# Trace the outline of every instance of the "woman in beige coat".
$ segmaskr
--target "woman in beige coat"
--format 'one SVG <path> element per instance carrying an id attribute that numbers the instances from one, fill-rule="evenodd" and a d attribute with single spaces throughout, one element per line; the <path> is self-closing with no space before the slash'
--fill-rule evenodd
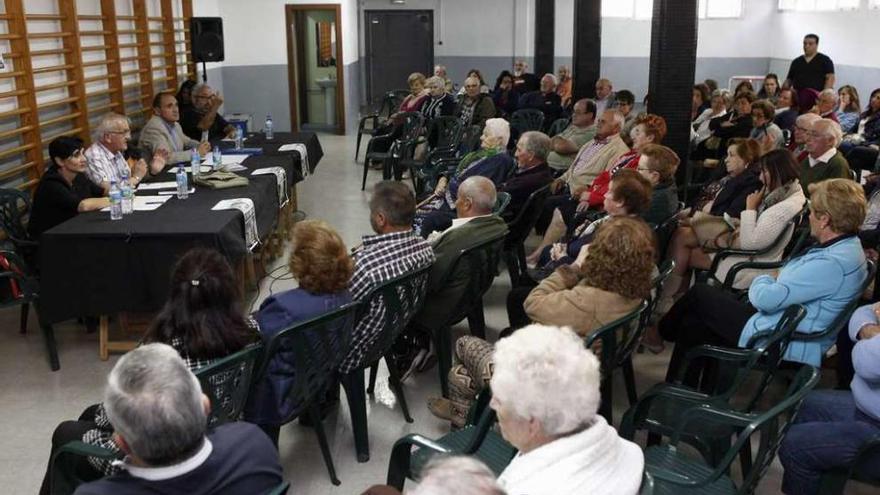
<path id="1" fill-rule="evenodd" d="M 655 247 L 653 232 L 642 219 L 627 217 L 617 217 L 603 223 L 591 244 L 585 246 L 573 264 L 561 266 L 534 289 L 525 301 L 526 312 L 534 322 L 546 325 L 570 327 L 581 337 L 625 315 L 637 307 L 650 294 L 652 273 L 654 269 Z M 492 378 L 494 346 L 481 338 L 465 336 L 456 341 L 455 352 L 458 363 L 449 371 L 449 398 L 430 398 L 427 405 L 435 416 L 452 421 L 454 426 L 462 426 L 468 410 L 478 394 Z"/>

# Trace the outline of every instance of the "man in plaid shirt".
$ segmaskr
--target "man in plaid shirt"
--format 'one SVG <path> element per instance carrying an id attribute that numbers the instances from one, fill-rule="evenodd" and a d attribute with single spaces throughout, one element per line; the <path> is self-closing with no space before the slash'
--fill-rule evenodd
<path id="1" fill-rule="evenodd" d="M 354 252 L 355 270 L 350 283 L 350 291 L 355 300 L 362 300 L 368 292 L 383 282 L 434 263 L 434 255 L 431 246 L 411 229 L 415 213 L 415 198 L 407 186 L 398 181 L 384 181 L 376 184 L 369 204 L 371 225 L 376 234 L 363 237 L 362 245 Z M 375 341 L 383 325 L 385 306 L 378 301 L 374 301 L 366 314 L 355 326 L 351 340 L 351 349 L 339 368 L 341 373 L 347 374 L 367 364 L 362 362 L 365 353 Z"/>

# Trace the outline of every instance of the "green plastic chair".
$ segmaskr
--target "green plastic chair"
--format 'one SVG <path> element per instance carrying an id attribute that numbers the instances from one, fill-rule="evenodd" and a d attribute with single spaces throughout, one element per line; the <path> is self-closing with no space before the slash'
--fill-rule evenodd
<path id="1" fill-rule="evenodd" d="M 434 345 L 438 360 L 442 395 L 448 398 L 448 373 L 452 366 L 452 343 L 451 326 L 467 318 L 471 335 L 485 339 L 485 323 L 483 301 L 483 296 L 491 286 L 497 273 L 506 231 L 495 237 L 461 250 L 445 274 L 440 276 L 440 287 L 449 286 L 448 282 L 464 265 L 471 276 L 458 302 L 450 306 L 447 319 L 440 330 L 432 332 L 413 321 L 420 331 L 433 334 Z"/>
<path id="2" fill-rule="evenodd" d="M 506 192 L 498 192 L 496 198 L 496 202 L 491 214 L 501 216 L 510 202 L 511 198 L 510 194 Z"/>
<path id="3" fill-rule="evenodd" d="M 880 488 L 880 476 L 868 470 L 867 461 L 871 459 L 876 459 L 880 454 L 880 435 L 876 435 L 874 438 L 862 445 L 855 459 L 849 465 L 843 466 L 824 472 L 820 479 L 820 487 L 818 493 L 825 495 L 843 495 L 847 481 L 851 479 Z"/>
<path id="4" fill-rule="evenodd" d="M 412 423 L 395 358 L 392 352 L 392 346 L 397 339 L 424 304 L 428 278 L 432 264 L 418 269 L 387 281 L 373 289 L 362 299 L 357 316 L 357 321 L 369 313 L 374 301 L 385 306 L 383 327 L 370 347 L 363 350 L 363 358 L 358 369 L 338 378 L 345 390 L 350 412 L 358 462 L 367 462 L 370 456 L 364 369 L 370 368 L 370 381 L 367 393 L 373 394 L 378 368 L 378 362 L 384 358 L 389 371 L 391 388 L 398 400 L 406 422 Z"/>
<path id="5" fill-rule="evenodd" d="M 358 155 L 363 133 L 372 136 L 377 136 L 377 131 L 380 127 L 399 107 L 409 92 L 406 90 L 394 90 L 386 93 L 383 97 L 380 107 L 373 113 L 362 117 L 359 122 L 357 137 L 355 159 L 356 161 Z M 369 121 L 370 125 L 366 125 Z"/>
<path id="6" fill-rule="evenodd" d="M 517 453 L 517 449 L 505 441 L 493 428 L 498 419 L 495 412 L 489 405 L 492 396 L 490 388 L 486 388 L 478 397 L 468 414 L 466 426 L 459 430 L 451 432 L 435 440 L 416 434 L 410 434 L 398 440 L 393 446 L 390 459 L 386 484 L 402 490 L 406 479 L 417 479 L 419 473 L 432 457 L 438 454 L 474 456 L 483 462 L 498 476 L 503 471 Z"/>
<path id="7" fill-rule="evenodd" d="M 818 381 L 820 370 L 805 364 L 795 376 L 783 399 L 766 412 L 746 413 L 707 404 L 698 404 L 682 412 L 678 418 L 669 445 L 648 447 L 645 451 L 645 469 L 654 479 L 654 494 L 751 494 L 766 470 L 770 465 L 782 440 L 805 397 Z M 702 460 L 688 455 L 678 448 L 682 435 L 692 430 L 696 423 L 710 423 L 737 433 L 735 441 L 726 452 L 721 460 L 713 467 Z M 737 485 L 728 474 L 734 459 L 744 451 L 751 451 L 752 437 L 757 435 L 759 439 L 755 462 L 743 474 L 742 482 Z"/>
<path id="8" fill-rule="evenodd" d="M 510 123 L 511 131 L 517 131 L 510 134 L 518 136 L 529 131 L 541 131 L 543 127 L 545 116 L 540 110 L 534 109 L 521 109 L 511 113 Z"/>
<path id="9" fill-rule="evenodd" d="M 290 482 L 283 482 L 282 484 L 277 487 L 266 494 L 267 495 L 285 495 L 288 491 L 290 486 Z"/>
<path id="10" fill-rule="evenodd" d="M 411 157 L 424 125 L 424 116 L 418 112 L 404 112 L 398 117 L 402 120 L 401 127 L 401 132 L 398 138 L 393 140 L 386 152 L 374 151 L 375 143 L 392 140 L 393 130 L 389 134 L 373 136 L 368 145 L 363 167 L 362 191 L 365 189 L 366 180 L 371 161 L 381 161 L 383 165 L 383 179 L 390 179 L 392 172 L 397 172 L 399 162 Z"/>
<path id="11" fill-rule="evenodd" d="M 653 477 L 649 472 L 645 471 L 643 474 L 643 481 L 640 487 L 639 495 L 653 495 L 654 491 L 654 481 Z"/>
<path id="12" fill-rule="evenodd" d="M 505 262 L 511 282 L 512 287 L 518 286 L 521 279 L 528 276 L 524 243 L 531 233 L 543 209 L 545 201 L 550 194 L 549 184 L 532 192 L 525 203 L 521 207 L 519 211 L 512 211 L 503 217 L 514 217 L 507 222 L 508 234 L 505 240 L 504 249 Z"/>
<path id="13" fill-rule="evenodd" d="M 195 374 L 199 380 L 203 391 L 209 398 L 211 403 L 211 412 L 209 416 L 209 427 L 215 427 L 230 421 L 238 421 L 241 417 L 244 408 L 257 370 L 257 363 L 262 356 L 263 346 L 260 342 L 249 346 L 242 350 L 212 363 L 197 370 Z"/>
<path id="14" fill-rule="evenodd" d="M 550 126 L 548 132 L 548 136 L 552 138 L 563 131 L 569 126 L 571 122 L 571 118 L 557 118 Z"/>
<path id="15" fill-rule="evenodd" d="M 689 351 L 671 383 L 660 383 L 650 389 L 624 414 L 619 430 L 621 437 L 632 440 L 637 430 L 647 430 L 654 437 L 649 437 L 650 443 L 656 443 L 660 436 L 673 436 L 677 422 L 685 410 L 701 404 L 747 413 L 751 412 L 770 384 L 778 369 L 795 329 L 807 312 L 801 305 L 794 305 L 786 309 L 773 331 L 769 332 L 752 347 L 744 349 L 725 348 L 713 346 L 700 346 Z M 693 424 L 688 431 L 678 431 L 679 438 L 698 449 L 711 464 L 718 463 L 730 444 L 730 438 L 733 432 L 716 424 Z M 719 366 L 719 374 L 730 378 L 723 380 L 716 380 L 712 388 L 701 390 L 683 385 L 682 380 L 690 366 L 698 364 L 705 365 L 707 361 Z M 760 373 L 758 381 L 748 381 L 755 371 Z M 747 467 L 750 463 L 750 457 L 746 456 L 741 460 Z"/>
<path id="16" fill-rule="evenodd" d="M 585 338 L 586 348 L 591 349 L 594 343 L 601 342 L 600 368 L 601 376 L 600 388 L 601 398 L 599 413 L 607 420 L 608 424 L 613 424 L 612 410 L 613 402 L 613 378 L 615 370 L 620 367 L 625 367 L 639 343 L 643 332 L 645 328 L 642 324 L 641 317 L 648 307 L 649 303 L 646 299 L 628 314 L 597 329 Z"/>
<path id="17" fill-rule="evenodd" d="M 334 485 L 339 485 L 322 422 L 318 406 L 329 388 L 336 385 L 337 368 L 347 354 L 356 310 L 360 304 L 356 302 L 352 302 L 327 313 L 296 324 L 275 334 L 269 341 L 266 347 L 265 358 L 261 364 L 257 379 L 261 381 L 267 374 L 276 355 L 282 354 L 279 358 L 294 365 L 295 372 L 289 395 L 297 405 L 280 424 L 284 425 L 307 413 L 313 425 L 330 478 Z M 277 444 L 277 437 L 272 440 Z"/>

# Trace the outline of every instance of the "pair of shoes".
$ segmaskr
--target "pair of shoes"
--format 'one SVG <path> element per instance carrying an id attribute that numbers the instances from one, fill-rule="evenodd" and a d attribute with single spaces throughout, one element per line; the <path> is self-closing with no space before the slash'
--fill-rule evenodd
<path id="1" fill-rule="evenodd" d="M 427 404 L 429 410 L 434 416 L 451 422 L 454 428 L 461 428 L 465 425 L 466 419 L 466 413 L 462 412 L 451 400 L 440 397 L 433 397 L 428 399 Z"/>

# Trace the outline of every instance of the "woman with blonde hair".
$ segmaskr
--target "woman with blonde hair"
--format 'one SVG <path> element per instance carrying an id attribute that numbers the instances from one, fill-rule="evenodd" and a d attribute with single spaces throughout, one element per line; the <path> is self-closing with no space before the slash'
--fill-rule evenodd
<path id="1" fill-rule="evenodd" d="M 295 224 L 292 235 L 292 250 L 289 262 L 290 271 L 300 287 L 269 296 L 254 316 L 260 326 L 263 342 L 268 343 L 274 335 L 298 323 L 331 311 L 352 301 L 348 287 L 355 266 L 342 239 L 327 223 L 317 220 L 307 220 Z M 289 349 L 282 349 L 271 362 L 266 377 L 257 385 L 249 398 L 245 413 L 246 420 L 260 425 L 266 430 L 277 434 L 278 425 L 297 404 L 290 401 L 288 395 L 295 371 L 293 352 Z"/>
<path id="2" fill-rule="evenodd" d="M 625 315 L 634 309 L 650 294 L 655 248 L 653 233 L 644 221 L 638 218 L 616 217 L 603 223 L 591 244 L 582 249 L 577 259 L 570 265 L 563 265 L 531 291 L 524 303 L 525 312 L 531 320 L 537 323 L 570 327 L 582 338 L 594 330 Z M 474 336 L 463 336 L 456 341 L 455 352 L 458 362 L 449 372 L 449 398 L 429 398 L 428 407 L 435 416 L 452 421 L 453 425 L 462 426 L 468 410 L 478 394 L 486 385 L 492 374 L 492 344 Z"/>

